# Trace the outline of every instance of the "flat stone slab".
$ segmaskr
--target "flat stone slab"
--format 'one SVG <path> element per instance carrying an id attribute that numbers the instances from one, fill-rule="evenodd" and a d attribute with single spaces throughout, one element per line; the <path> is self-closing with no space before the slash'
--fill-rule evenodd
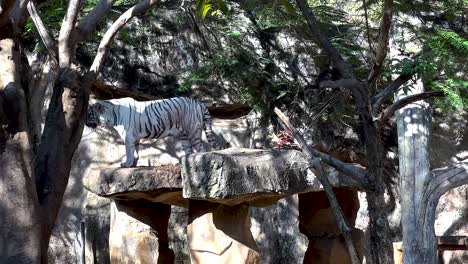
<path id="1" fill-rule="evenodd" d="M 166 166 L 125 168 L 99 168 L 92 170 L 83 180 L 85 188 L 94 193 L 100 196 L 116 200 L 125 200 L 129 201 L 133 200 L 144 199 L 149 201 L 163 203 L 185 207 L 188 207 L 188 201 L 182 197 L 182 183 L 180 171 L 180 167 L 173 165 L 164 165 Z"/>
<path id="2" fill-rule="evenodd" d="M 321 184 L 310 169 L 306 158 L 302 152 L 295 150 L 267 150 L 231 148 L 219 151 L 196 153 L 182 159 L 181 171 L 182 173 L 183 197 L 189 199 L 204 200 L 229 205 L 236 205 L 244 203 L 259 207 L 268 206 L 275 203 L 283 197 L 295 194 L 322 190 Z M 330 178 L 332 186 L 358 189 L 357 185 L 335 172 Z"/>
<path id="3" fill-rule="evenodd" d="M 100 168 L 92 170 L 83 181 L 86 189 L 100 196 L 116 200 L 131 201 L 140 199 L 179 206 L 187 207 L 189 199 L 196 200 L 202 200 L 230 206 L 244 204 L 259 207 L 272 205 L 282 198 L 293 194 L 320 191 L 323 187 L 308 166 L 307 158 L 298 150 L 265 150 L 232 148 L 224 150 L 191 154 L 187 157 L 182 157 L 181 165 L 171 165 L 152 167 L 120 168 Z M 351 181 L 348 177 L 344 177 L 335 171 L 329 178 L 332 186 L 360 190 L 359 185 Z"/>

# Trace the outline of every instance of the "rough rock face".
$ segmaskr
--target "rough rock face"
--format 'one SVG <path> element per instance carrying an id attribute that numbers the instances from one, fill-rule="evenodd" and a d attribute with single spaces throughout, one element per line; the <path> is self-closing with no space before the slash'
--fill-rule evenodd
<path id="1" fill-rule="evenodd" d="M 236 205 L 244 203 L 259 207 L 266 206 L 273 204 L 279 199 L 294 194 L 321 190 L 321 185 L 312 172 L 308 168 L 308 164 L 305 157 L 301 152 L 294 150 L 267 150 L 230 148 L 225 150 L 194 154 L 185 158 L 182 163 L 183 197 L 193 199 L 211 201 L 228 205 Z M 330 180 L 333 186 L 356 187 L 356 185 L 344 178 L 337 177 Z"/>
<path id="2" fill-rule="evenodd" d="M 247 204 L 258 207 L 266 206 L 276 203 L 278 199 L 298 193 L 313 192 L 321 191 L 321 185 L 311 170 L 307 168 L 307 162 L 304 154 L 296 150 L 266 150 L 234 148 L 211 152 L 195 153 L 182 159 L 181 169 L 173 165 L 150 167 L 93 169 L 83 181 L 86 189 L 100 196 L 125 201 L 143 199 L 152 202 L 169 204 L 183 207 L 187 207 L 186 199 L 210 201 L 231 206 L 242 204 Z M 337 187 L 359 188 L 346 178 L 336 177 L 331 179 L 331 184 Z"/>
<path id="3" fill-rule="evenodd" d="M 109 238 L 110 234 L 111 216 L 110 212 L 111 202 L 109 199 L 103 198 L 89 192 L 87 196 L 85 208 L 83 210 L 84 216 L 82 220 L 85 224 L 85 231 L 86 237 L 85 244 L 85 257 L 86 263 L 97 263 L 110 264 Z M 67 262 L 51 262 L 54 263 L 69 263 Z M 76 260 L 70 262 L 73 263 L 77 262 Z M 62 251 L 66 252 L 67 251 L 62 248 Z"/>
<path id="4" fill-rule="evenodd" d="M 85 186 L 91 191 L 97 194 L 114 200 L 111 209 L 111 224 L 109 242 L 110 246 L 110 258 L 112 263 L 128 263 L 132 261 L 136 263 L 173 263 L 175 258 L 174 252 L 169 248 L 168 229 L 168 223 L 171 212 L 171 206 L 163 203 L 170 203 L 182 206 L 187 206 L 187 202 L 181 197 L 181 184 L 180 169 L 172 165 L 157 167 L 151 167 L 93 170 L 84 181 Z"/>
<path id="5" fill-rule="evenodd" d="M 143 199 L 157 203 L 163 203 L 187 207 L 187 203 L 182 197 L 182 183 L 180 173 L 180 168 L 173 165 L 164 165 L 166 166 L 150 167 L 122 168 L 100 169 L 92 170 L 83 181 L 86 188 L 90 191 L 100 196 L 116 200 L 134 200 Z"/>
<path id="6" fill-rule="evenodd" d="M 243 203 L 248 203 L 255 206 L 264 206 L 272 204 L 284 196 L 300 192 L 305 192 L 319 186 L 312 173 L 308 173 L 304 157 L 298 151 L 275 151 L 244 149 L 229 149 L 220 151 L 191 155 L 182 161 L 183 196 L 187 198 L 214 201 L 228 205 L 235 205 Z"/>
<path id="7" fill-rule="evenodd" d="M 261 81 L 255 75 L 244 77 L 225 79 L 219 74 L 207 80 L 203 77 L 196 76 L 188 88 L 184 81 L 195 71 L 208 64 L 210 59 L 228 57 L 238 61 L 240 66 L 248 67 L 251 61 L 240 62 L 250 59 L 240 54 L 232 54 L 225 48 L 231 45 L 228 34 L 209 23 L 202 24 L 189 3 L 182 4 L 170 1 L 161 4 L 158 8 L 130 21 L 126 27 L 120 31 L 113 47 L 109 52 L 102 74 L 103 79 L 117 86 L 165 97 L 170 97 L 193 88 L 191 96 L 209 101 L 224 102 L 238 102 L 241 82 L 245 86 L 254 86 L 260 88 Z M 314 60 L 309 59 L 310 53 L 316 50 L 302 42 L 295 31 L 285 29 L 275 28 L 276 33 L 266 32 L 258 33 L 258 22 L 254 16 L 243 11 L 235 1 L 229 3 L 232 21 L 228 21 L 226 27 L 233 31 L 237 31 L 246 36 L 241 38 L 242 44 L 248 51 L 257 56 L 265 56 L 273 61 L 270 66 L 275 65 L 292 80 L 296 80 L 302 83 L 313 83 L 311 74 L 318 75 Z M 94 51 L 94 47 L 89 51 L 83 50 L 79 51 L 81 61 L 86 64 Z M 284 77 L 280 73 L 277 77 Z"/>
<path id="8" fill-rule="evenodd" d="M 298 198 L 296 194 L 279 200 L 276 204 L 266 207 L 250 207 L 251 225 L 250 229 L 260 254 L 260 263 L 302 263 L 307 248 L 308 242 L 308 238 L 299 231 L 299 219 Z M 180 264 L 190 264 L 190 252 L 186 238 L 188 221 L 188 209 L 179 207 L 173 205 L 168 229 L 171 231 L 169 235 L 170 246 L 176 255 L 175 263 Z"/>
<path id="9" fill-rule="evenodd" d="M 440 198 L 438 206 L 436 210 L 437 215 L 435 223 L 435 231 L 437 236 L 461 236 L 468 237 L 468 185 L 464 185 L 449 191 Z M 439 253 L 439 263 L 468 263 L 468 241 L 465 241 L 466 250 L 445 250 Z"/>
<path id="10" fill-rule="evenodd" d="M 468 112 L 460 110 L 450 113 L 445 113 L 439 109 L 436 109 L 433 114 L 434 120 L 431 142 L 431 162 L 433 167 L 442 167 L 446 166 L 455 160 L 462 160 L 468 157 Z M 468 236 L 468 185 L 464 185 L 449 191 L 440 198 L 436 211 L 435 232 L 437 236 Z M 439 263 L 468 263 L 468 250 L 456 250 L 454 251 L 442 251 L 439 255 Z"/>
<path id="11" fill-rule="evenodd" d="M 190 253 L 187 240 L 187 233 L 188 213 L 188 209 L 186 208 L 175 206 L 171 206 L 171 213 L 168 228 L 169 242 L 169 246 L 175 254 L 175 263 L 180 264 L 190 264 Z"/>
<path id="12" fill-rule="evenodd" d="M 111 219 L 112 225 L 110 229 L 109 237 L 110 257 L 111 263 L 133 263 L 137 264 L 148 263 L 157 263 L 159 254 L 159 247 L 158 238 L 152 234 L 151 228 L 147 225 L 142 225 L 140 221 L 128 215 L 124 212 L 117 209 L 115 204 L 112 202 L 111 209 Z"/>
<path id="13" fill-rule="evenodd" d="M 275 204 L 270 206 L 261 208 L 253 207 L 250 208 L 251 214 L 251 231 L 258 248 L 260 255 L 260 263 L 303 263 L 304 256 L 308 245 L 308 240 L 306 236 L 299 231 L 299 200 L 298 195 L 293 195 L 280 200 Z"/>

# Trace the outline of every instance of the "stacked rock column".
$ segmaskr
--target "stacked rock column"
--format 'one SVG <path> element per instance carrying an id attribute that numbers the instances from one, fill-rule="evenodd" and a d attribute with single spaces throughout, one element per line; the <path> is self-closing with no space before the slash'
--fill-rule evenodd
<path id="1" fill-rule="evenodd" d="M 337 263 L 344 264 L 351 263 L 344 239 L 337 224 L 325 192 L 308 192 L 310 193 L 299 194 L 299 219 L 300 231 L 308 237 L 309 243 L 304 259 L 304 263 L 327 264 Z M 354 226 L 359 208 L 359 202 L 356 191 L 337 188 L 333 188 L 335 194 L 340 204 L 344 214 L 351 226 Z M 364 250 L 364 235 L 361 230 L 354 228 L 352 235 L 359 254 L 362 258 Z"/>
<path id="2" fill-rule="evenodd" d="M 249 206 L 245 204 L 230 206 L 202 201 L 191 200 L 189 203 L 189 215 L 187 231 L 191 260 L 193 264 L 202 263 L 225 263 L 254 264 L 259 262 L 259 255 L 257 247 L 250 230 L 250 213 Z"/>

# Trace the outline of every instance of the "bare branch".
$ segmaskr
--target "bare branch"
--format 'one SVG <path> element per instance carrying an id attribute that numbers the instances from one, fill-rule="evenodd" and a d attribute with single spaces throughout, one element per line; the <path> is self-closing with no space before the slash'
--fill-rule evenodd
<path id="1" fill-rule="evenodd" d="M 16 1 L 17 0 L 4 0 L 0 1 L 0 27 L 2 27 L 8 20 L 10 16 L 10 12 L 14 6 Z"/>
<path id="2" fill-rule="evenodd" d="M 37 11 L 36 2 L 32 0 L 28 2 L 27 8 L 29 13 L 32 19 L 32 20 L 36 27 L 43 42 L 43 43 L 47 49 L 51 58 L 58 64 L 58 53 L 56 44 L 54 40 L 51 36 L 49 32 L 42 21 Z"/>
<path id="3" fill-rule="evenodd" d="M 374 113 L 375 115 L 382 103 L 392 95 L 405 83 L 411 79 L 414 74 L 415 73 L 410 73 L 412 74 L 402 74 L 395 79 L 392 83 L 379 93 L 372 98 L 372 105 Z"/>
<path id="4" fill-rule="evenodd" d="M 74 52 L 74 44 L 71 38 L 73 32 L 75 28 L 76 21 L 80 8 L 81 0 L 70 0 L 68 7 L 67 12 L 63 20 L 61 29 L 59 35 L 59 44 L 58 48 L 59 54 L 59 62 L 60 68 L 64 68 L 69 67 L 71 62 L 71 58 Z"/>
<path id="5" fill-rule="evenodd" d="M 344 237 L 351 260 L 353 264 L 357 264 L 361 262 L 352 238 L 352 230 L 347 220 L 344 216 L 341 208 L 332 189 L 332 187 L 328 179 L 328 177 L 319 160 L 313 154 L 303 138 L 289 121 L 289 119 L 277 108 L 275 108 L 274 111 L 278 116 L 279 118 L 292 132 L 293 137 L 295 138 L 301 148 L 303 153 L 308 157 L 308 161 L 317 173 L 315 174 L 321 183 L 325 192 L 326 192 L 328 199 L 333 210 L 334 215 L 338 225 Z"/>
<path id="6" fill-rule="evenodd" d="M 364 11 L 366 24 L 366 28 L 367 38 L 370 51 L 373 52 L 372 42 L 371 41 L 370 34 L 370 30 L 368 18 L 367 5 L 366 0 L 362 0 L 363 4 Z"/>
<path id="7" fill-rule="evenodd" d="M 116 0 L 101 0 L 85 18 L 78 24 L 77 29 L 75 33 L 74 39 L 78 42 L 85 40 L 95 29 L 98 24 L 106 17 L 106 15 L 111 9 L 115 1 Z"/>
<path id="8" fill-rule="evenodd" d="M 322 161 L 338 170 L 342 172 L 360 185 L 365 187 L 365 174 L 366 172 L 364 167 L 351 164 L 343 162 L 330 155 L 317 150 L 306 145 L 304 140 L 303 143 L 304 147 L 300 146 L 304 149 L 306 148 L 308 152 L 310 152 L 313 156 L 318 158 Z M 275 112 L 280 118 L 282 122 L 283 122 L 290 128 L 293 133 L 296 132 L 297 135 L 300 136 L 296 129 L 292 125 L 289 120 L 279 109 L 275 108 Z"/>
<path id="9" fill-rule="evenodd" d="M 399 100 L 393 104 L 383 111 L 381 113 L 377 119 L 379 120 L 381 124 L 385 123 L 395 112 L 405 106 L 414 102 L 432 97 L 443 97 L 444 93 L 441 91 L 434 91 L 432 92 L 425 92 L 408 96 L 404 98 Z"/>
<path id="10" fill-rule="evenodd" d="M 468 159 L 466 159 L 452 167 L 446 168 L 442 168 L 433 170 L 434 177 L 430 179 L 429 185 L 425 194 L 425 196 L 430 196 L 439 197 L 448 191 L 461 185 L 468 184 Z"/>
<path id="11" fill-rule="evenodd" d="M 358 87 L 359 83 L 359 81 L 355 79 L 339 79 L 341 80 L 333 81 L 323 81 L 319 83 L 320 88 L 341 88 L 352 89 Z"/>
<path id="12" fill-rule="evenodd" d="M 310 148 L 311 152 L 322 161 L 327 164 L 342 172 L 347 176 L 353 180 L 359 183 L 359 185 L 364 186 L 365 176 L 365 167 L 363 167 L 359 165 L 355 165 L 343 162 L 339 160 L 328 154 L 319 151 L 313 148 Z"/>
<path id="13" fill-rule="evenodd" d="M 303 15 L 306 20 L 310 30 L 315 37 L 319 44 L 325 51 L 330 57 L 334 65 L 338 70 L 343 77 L 349 79 L 356 79 L 352 68 L 343 58 L 341 55 L 331 43 L 328 37 L 321 31 L 317 20 L 315 16 L 311 10 L 306 0 L 296 0 L 297 3 Z"/>
<path id="14" fill-rule="evenodd" d="M 393 0 L 385 0 L 382 18 L 381 22 L 379 35 L 378 46 L 376 51 L 376 55 L 373 67 L 368 77 L 369 87 L 373 87 L 382 70 L 385 58 L 387 54 L 388 45 L 389 41 L 389 32 L 391 27 L 391 23 L 393 14 Z"/>
<path id="15" fill-rule="evenodd" d="M 134 6 L 129 9 L 118 18 L 106 32 L 100 43 L 97 53 L 90 70 L 96 75 L 100 72 L 107 50 L 108 46 L 118 31 L 130 21 L 133 17 L 145 12 L 155 5 L 161 1 L 159 0 L 146 0 Z"/>

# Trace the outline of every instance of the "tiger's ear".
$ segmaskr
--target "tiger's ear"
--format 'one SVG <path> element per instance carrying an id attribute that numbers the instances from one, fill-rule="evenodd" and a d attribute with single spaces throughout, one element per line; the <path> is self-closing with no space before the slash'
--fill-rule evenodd
<path id="1" fill-rule="evenodd" d="M 100 103 L 98 102 L 94 104 L 93 107 L 98 113 L 103 113 L 104 111 L 104 106 Z"/>

